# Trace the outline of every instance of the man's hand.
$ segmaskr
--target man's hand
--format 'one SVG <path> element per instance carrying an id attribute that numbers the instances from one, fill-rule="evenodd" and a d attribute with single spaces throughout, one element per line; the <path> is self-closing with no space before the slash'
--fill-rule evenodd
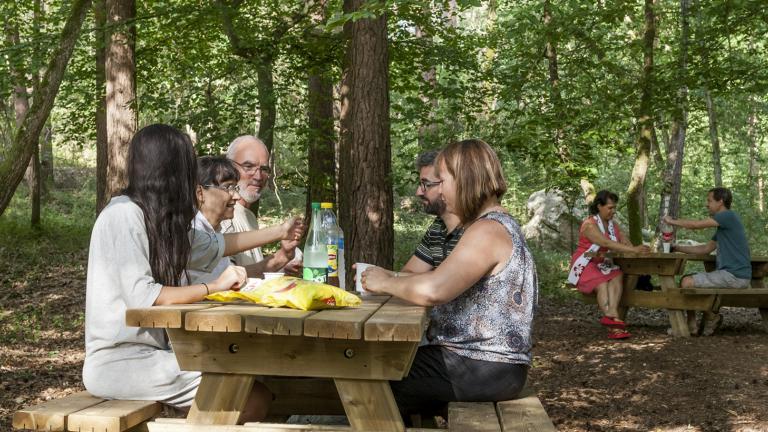
<path id="1" fill-rule="evenodd" d="M 385 289 L 388 281 L 394 276 L 393 272 L 384 269 L 376 266 L 370 266 L 361 273 L 361 284 L 365 291 L 376 293 L 385 293 Z"/>
<path id="2" fill-rule="evenodd" d="M 663 222 L 670 225 L 675 225 L 676 220 L 669 216 L 670 215 L 665 215 L 662 219 Z"/>
<path id="3" fill-rule="evenodd" d="M 301 261 L 295 259 L 290 261 L 285 265 L 283 269 L 285 274 L 292 276 L 301 277 L 303 270 L 303 265 Z"/>

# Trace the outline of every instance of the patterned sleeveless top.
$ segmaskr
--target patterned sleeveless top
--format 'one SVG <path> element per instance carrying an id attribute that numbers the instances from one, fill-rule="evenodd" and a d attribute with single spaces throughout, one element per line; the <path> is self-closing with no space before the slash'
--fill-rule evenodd
<path id="1" fill-rule="evenodd" d="M 504 226 L 513 244 L 513 249 L 509 260 L 501 271 L 481 279 L 451 302 L 433 307 L 430 314 L 431 320 L 427 335 L 430 344 L 443 346 L 462 356 L 477 360 L 519 364 L 531 364 L 532 322 L 538 302 L 538 279 L 535 264 L 518 224 L 510 215 L 500 212 L 490 212 L 480 218 L 494 220 Z"/>

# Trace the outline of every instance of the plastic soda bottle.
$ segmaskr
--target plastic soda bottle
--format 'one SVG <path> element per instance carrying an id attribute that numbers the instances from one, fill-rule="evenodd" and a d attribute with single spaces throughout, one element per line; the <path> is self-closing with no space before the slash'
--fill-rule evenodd
<path id="1" fill-rule="evenodd" d="M 324 283 L 327 283 L 327 254 L 320 216 L 320 203 L 314 202 L 311 203 L 312 211 L 312 218 L 304 250 L 303 265 L 303 279 Z"/>
<path id="2" fill-rule="evenodd" d="M 339 228 L 339 233 L 340 235 L 338 245 L 338 254 L 337 252 L 338 260 L 338 267 L 339 287 L 344 290 L 346 285 L 345 280 L 346 276 L 345 263 L 345 248 L 344 237 L 343 232 Z"/>
<path id="3" fill-rule="evenodd" d="M 339 261 L 338 257 L 339 251 L 339 243 L 341 235 L 341 231 L 338 225 L 336 216 L 333 211 L 333 204 L 328 202 L 323 202 L 321 205 L 321 217 L 320 215 L 322 229 L 325 234 L 325 242 L 327 261 L 327 266 L 328 284 L 336 286 L 340 286 L 339 270 Z"/>

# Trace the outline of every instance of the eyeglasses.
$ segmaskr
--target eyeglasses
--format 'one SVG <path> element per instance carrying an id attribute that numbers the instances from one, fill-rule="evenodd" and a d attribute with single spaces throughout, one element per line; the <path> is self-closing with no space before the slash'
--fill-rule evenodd
<path id="1" fill-rule="evenodd" d="M 234 195 L 236 193 L 240 191 L 240 186 L 236 184 L 230 185 L 216 185 L 210 184 L 208 185 L 202 185 L 202 187 L 207 188 L 215 188 L 224 191 L 228 192 L 230 195 Z"/>
<path id="2" fill-rule="evenodd" d="M 436 186 L 441 184 L 443 182 L 442 180 L 438 181 L 433 181 L 423 180 L 423 179 L 419 181 L 419 187 L 425 192 L 429 189 Z"/>
<path id="3" fill-rule="evenodd" d="M 258 170 L 261 175 L 270 175 L 272 171 L 270 166 L 266 165 L 255 165 L 246 162 L 242 164 L 235 162 L 245 173 L 250 174 L 255 174 Z"/>

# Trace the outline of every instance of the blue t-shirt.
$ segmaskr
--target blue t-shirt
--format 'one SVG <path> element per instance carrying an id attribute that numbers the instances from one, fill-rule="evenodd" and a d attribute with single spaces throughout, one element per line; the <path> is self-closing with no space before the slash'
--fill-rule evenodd
<path id="1" fill-rule="evenodd" d="M 717 270 L 726 270 L 738 278 L 743 279 L 751 279 L 751 258 L 748 243 L 743 225 L 738 215 L 734 212 L 730 210 L 723 210 L 711 216 L 719 225 L 711 240 L 717 241 L 717 247 L 716 266 Z"/>

